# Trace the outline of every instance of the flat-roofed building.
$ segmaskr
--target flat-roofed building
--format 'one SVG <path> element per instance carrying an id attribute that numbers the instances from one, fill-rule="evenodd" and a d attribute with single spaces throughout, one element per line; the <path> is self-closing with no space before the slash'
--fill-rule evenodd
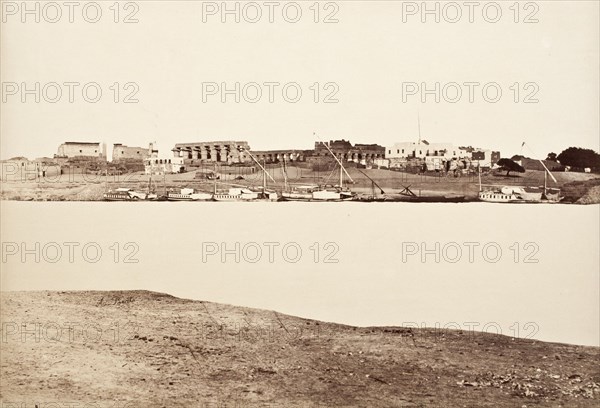
<path id="1" fill-rule="evenodd" d="M 106 159 L 106 145 L 99 142 L 65 142 L 58 147 L 57 154 L 53 157 L 58 158 L 62 158 L 69 159 L 78 157 Z"/>
<path id="2" fill-rule="evenodd" d="M 389 159 L 400 159 L 419 158 L 423 159 L 429 156 L 434 156 L 446 159 L 458 159 L 470 157 L 469 153 L 461 147 L 456 146 L 451 143 L 430 143 L 424 140 L 416 142 L 405 142 L 397 143 L 386 148 L 385 157 Z"/>
<path id="3" fill-rule="evenodd" d="M 159 175 L 179 173 L 183 172 L 185 170 L 184 157 L 172 157 L 160 156 L 159 152 L 154 143 L 150 143 L 148 149 L 149 155 L 143 159 L 144 171 L 146 175 Z"/>

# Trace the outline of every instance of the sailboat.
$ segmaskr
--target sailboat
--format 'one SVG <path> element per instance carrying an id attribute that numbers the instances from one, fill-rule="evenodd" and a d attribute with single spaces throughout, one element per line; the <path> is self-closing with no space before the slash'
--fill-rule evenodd
<path id="1" fill-rule="evenodd" d="M 360 172 L 371 181 L 371 194 L 369 195 L 362 194 L 355 197 L 356 201 L 369 202 L 373 202 L 390 201 L 390 198 L 386 194 L 384 190 L 369 176 L 366 173 L 359 169 Z M 376 188 L 380 190 L 378 195 Z"/>
<path id="2" fill-rule="evenodd" d="M 202 191 L 198 191 L 193 188 L 185 187 L 184 188 L 180 188 L 179 192 L 171 191 L 167 192 L 166 197 L 168 201 L 213 201 L 213 194 Z"/>
<path id="3" fill-rule="evenodd" d="M 213 195 L 209 193 L 194 190 L 193 188 L 181 188 L 179 192 L 167 192 L 167 201 L 210 201 L 213 199 Z"/>
<path id="4" fill-rule="evenodd" d="M 158 200 L 158 195 L 156 192 L 156 186 L 152 179 L 152 172 L 150 172 L 148 182 L 148 190 L 145 199 L 148 200 Z"/>
<path id="5" fill-rule="evenodd" d="M 243 186 L 230 187 L 227 192 L 217 192 L 216 177 L 214 183 L 214 188 L 213 199 L 216 201 L 277 201 L 279 197 L 275 191 L 271 191 L 267 189 L 267 176 L 275 182 L 265 168 L 249 151 L 245 149 L 246 153 L 248 153 L 252 159 L 256 162 L 263 172 L 263 184 L 259 192 Z"/>
<path id="6" fill-rule="evenodd" d="M 358 201 L 367 202 L 408 202 L 431 203 L 440 203 L 445 202 L 459 203 L 465 200 L 464 196 L 425 195 L 418 195 L 413 192 L 409 186 L 403 186 L 403 190 L 397 193 L 386 193 L 380 185 L 373 179 L 360 169 L 359 171 L 371 181 L 371 194 L 357 195 L 355 199 Z M 379 194 L 377 191 L 378 188 Z"/>
<path id="7" fill-rule="evenodd" d="M 148 186 L 148 192 L 141 192 L 129 187 L 122 187 L 114 189 L 107 189 L 108 185 L 108 181 L 105 182 L 105 191 L 102 198 L 106 201 L 128 201 L 151 200 L 155 200 L 159 197 L 151 191 L 152 184 L 150 176 Z M 108 171 L 106 171 L 106 179 L 108 176 Z"/>
<path id="8" fill-rule="evenodd" d="M 285 156 L 283 158 L 283 166 L 284 188 L 282 192 L 282 200 L 287 201 L 310 201 L 313 197 L 312 193 L 319 188 L 317 185 L 288 185 L 287 176 L 287 169 L 286 165 Z"/>
<path id="9" fill-rule="evenodd" d="M 213 194 L 213 199 L 216 201 L 253 201 L 258 199 L 259 197 L 258 193 L 246 188 L 240 187 L 233 187 L 229 188 L 227 192 L 217 192 Z"/>
<path id="10" fill-rule="evenodd" d="M 330 185 L 312 186 L 296 186 L 290 190 L 282 192 L 282 199 L 286 201 L 349 201 L 354 199 L 356 194 L 343 186 L 343 177 L 345 173 L 352 182 L 352 179 L 337 156 L 334 154 L 326 143 L 322 142 L 323 144 L 336 161 L 340 168 L 339 177 L 339 184 L 335 186 Z"/>
<path id="11" fill-rule="evenodd" d="M 542 160 L 539 160 L 544 169 L 544 185 L 542 190 L 539 188 L 529 188 L 517 186 L 491 186 L 492 188 L 484 191 L 481 182 L 481 174 L 480 167 L 478 172 L 479 178 L 479 192 L 478 197 L 480 201 L 498 203 L 558 203 L 564 198 L 560 196 L 560 189 L 548 188 L 548 174 L 556 184 L 556 179 L 545 165 Z"/>
<path id="12" fill-rule="evenodd" d="M 131 201 L 146 200 L 146 193 L 140 193 L 131 188 L 123 187 L 125 188 L 118 188 L 109 190 L 103 194 L 104 201 Z"/>

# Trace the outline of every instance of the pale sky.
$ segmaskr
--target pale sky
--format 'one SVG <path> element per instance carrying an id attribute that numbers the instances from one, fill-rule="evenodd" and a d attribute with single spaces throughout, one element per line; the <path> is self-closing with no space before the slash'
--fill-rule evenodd
<path id="1" fill-rule="evenodd" d="M 15 11 L 3 1 L 1 68 L 3 93 L 0 158 L 52 156 L 63 141 L 98 141 L 139 147 L 155 140 L 163 153 L 179 142 L 222 140 L 247 140 L 253 149 L 312 148 L 316 131 L 324 140 L 344 138 L 354 143 L 376 143 L 385 145 L 418 139 L 417 119 L 420 115 L 422 138 L 432 142 L 450 142 L 500 150 L 504 157 L 519 153 L 523 140 L 541 157 L 574 145 L 599 150 L 599 1 L 543 1 L 519 10 L 519 23 L 514 23 L 513 1 L 501 2 L 502 15 L 498 23 L 485 22 L 482 6 L 476 9 L 470 24 L 467 7 L 462 7 L 462 19 L 454 24 L 444 20 L 455 15 L 449 8 L 437 24 L 430 15 L 424 24 L 420 14 L 402 16 L 410 1 L 344 1 L 320 3 L 319 23 L 314 23 L 313 1 L 299 3 L 303 13 L 298 23 L 285 22 L 282 12 L 284 1 L 274 10 L 274 23 L 268 23 L 268 8 L 258 1 L 262 14 L 261 21 L 235 23 L 232 15 L 222 24 L 220 14 L 202 16 L 203 1 L 137 1 L 138 11 L 121 1 L 120 20 L 134 10 L 138 24 L 113 23 L 112 1 L 99 1 L 103 12 L 99 23 L 85 23 L 80 8 L 75 10 L 74 23 L 68 21 L 68 8 L 63 7 L 61 21 L 35 23 L 32 15 L 22 24 L 20 10 Z M 263 97 L 256 103 L 230 98 L 222 104 L 219 93 L 202 98 L 203 83 L 258 83 Z M 464 95 L 456 104 L 443 99 L 436 104 L 432 95 L 423 104 L 420 95 L 402 95 L 410 81 L 431 88 L 436 84 L 458 83 Z M 21 103 L 21 87 L 11 96 L 10 83 L 61 83 L 62 97 L 57 103 L 35 102 L 33 94 Z M 92 104 L 83 100 L 80 86 L 75 89 L 74 102 L 69 104 L 67 82 L 97 82 L 102 90 L 102 100 Z M 300 101 L 293 104 L 282 99 L 283 84 L 296 82 L 303 92 Z M 497 83 L 503 93 L 497 104 L 484 101 L 481 90 L 484 84 Z M 131 89 L 122 90 L 126 82 L 136 82 L 138 103 L 126 104 L 121 102 Z M 273 103 L 269 103 L 267 82 L 278 82 Z M 480 83 L 470 104 L 466 82 Z M 323 103 L 323 98 L 336 88 L 338 103 Z M 111 85 L 120 83 L 119 103 L 114 103 Z M 320 83 L 319 103 L 314 103 L 313 83 Z M 322 23 L 323 18 L 332 12 L 338 23 Z M 533 90 L 538 103 L 522 103 Z M 519 103 L 515 103 L 514 83 L 519 83 Z M 529 14 L 539 22 L 526 24 L 522 21 Z M 252 19 L 255 11 L 247 8 L 245 16 Z M 447 88 L 449 98 L 455 97 L 455 88 Z M 56 11 L 47 9 L 47 17 L 52 19 Z M 293 7 L 285 16 L 294 18 Z M 494 17 L 493 9 L 484 16 Z"/>

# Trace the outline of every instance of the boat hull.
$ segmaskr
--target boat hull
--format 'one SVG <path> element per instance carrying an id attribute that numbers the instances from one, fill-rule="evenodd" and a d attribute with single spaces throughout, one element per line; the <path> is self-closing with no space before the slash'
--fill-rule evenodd
<path id="1" fill-rule="evenodd" d="M 355 199 L 355 194 L 348 192 L 340 192 L 324 190 L 320 190 L 318 191 L 314 191 L 310 193 L 282 193 L 282 200 L 286 201 L 321 202 L 329 202 L 350 201 Z"/>
<path id="2" fill-rule="evenodd" d="M 169 201 L 213 201 L 213 194 L 204 193 L 182 194 L 170 193 L 172 194 L 168 194 L 167 199 Z"/>
<path id="3" fill-rule="evenodd" d="M 563 198 L 558 195 L 560 194 L 545 195 L 541 192 L 529 192 L 519 187 L 503 187 L 498 191 L 481 191 L 478 196 L 479 201 L 495 203 L 528 203 L 532 204 L 539 203 L 558 203 Z"/>

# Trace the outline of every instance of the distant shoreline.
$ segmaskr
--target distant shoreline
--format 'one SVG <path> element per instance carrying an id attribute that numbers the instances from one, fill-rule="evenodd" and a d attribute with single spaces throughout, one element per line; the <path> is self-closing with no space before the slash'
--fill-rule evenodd
<path id="1" fill-rule="evenodd" d="M 213 181 L 207 180 L 196 172 L 166 175 L 157 180 L 141 173 L 135 173 L 118 176 L 96 176 L 81 174 L 71 175 L 62 180 L 49 177 L 40 181 L 32 180 L 9 179 L 1 182 L 0 200 L 23 201 L 103 201 L 103 194 L 108 190 L 123 187 L 133 188 L 137 191 L 147 191 L 151 187 L 159 195 L 166 195 L 166 190 L 175 191 L 185 187 L 207 192 L 211 192 L 214 188 Z M 376 181 L 378 187 L 374 187 L 373 182 L 355 168 L 348 168 L 354 182 L 343 185 L 364 197 L 373 196 L 379 199 L 385 196 L 390 197 L 389 202 L 411 202 L 407 197 L 398 196 L 407 186 L 417 197 L 413 201 L 419 201 L 418 196 L 425 197 L 422 201 L 439 202 L 451 201 L 452 198 L 463 197 L 465 202 L 477 202 L 479 187 L 477 177 L 471 176 L 455 177 L 436 174 L 417 174 L 377 169 L 367 170 L 369 177 Z M 595 175 L 568 172 L 555 174 L 559 184 L 552 184 L 548 187 L 559 188 L 564 199 L 559 203 L 564 204 L 600 204 L 600 178 Z M 525 176 L 513 177 L 490 175 L 483 177 L 482 184 L 500 187 L 505 185 L 541 188 L 544 182 L 543 172 L 531 170 Z M 232 185 L 257 188 L 262 182 L 262 178 L 248 174 L 246 178 L 223 173 L 217 183 L 219 190 Z M 305 170 L 301 177 L 286 181 L 290 184 L 335 184 L 335 179 L 330 179 L 330 173 Z M 268 184 L 269 190 L 282 191 L 285 181 L 282 170 L 273 169 L 272 175 L 275 181 Z"/>

